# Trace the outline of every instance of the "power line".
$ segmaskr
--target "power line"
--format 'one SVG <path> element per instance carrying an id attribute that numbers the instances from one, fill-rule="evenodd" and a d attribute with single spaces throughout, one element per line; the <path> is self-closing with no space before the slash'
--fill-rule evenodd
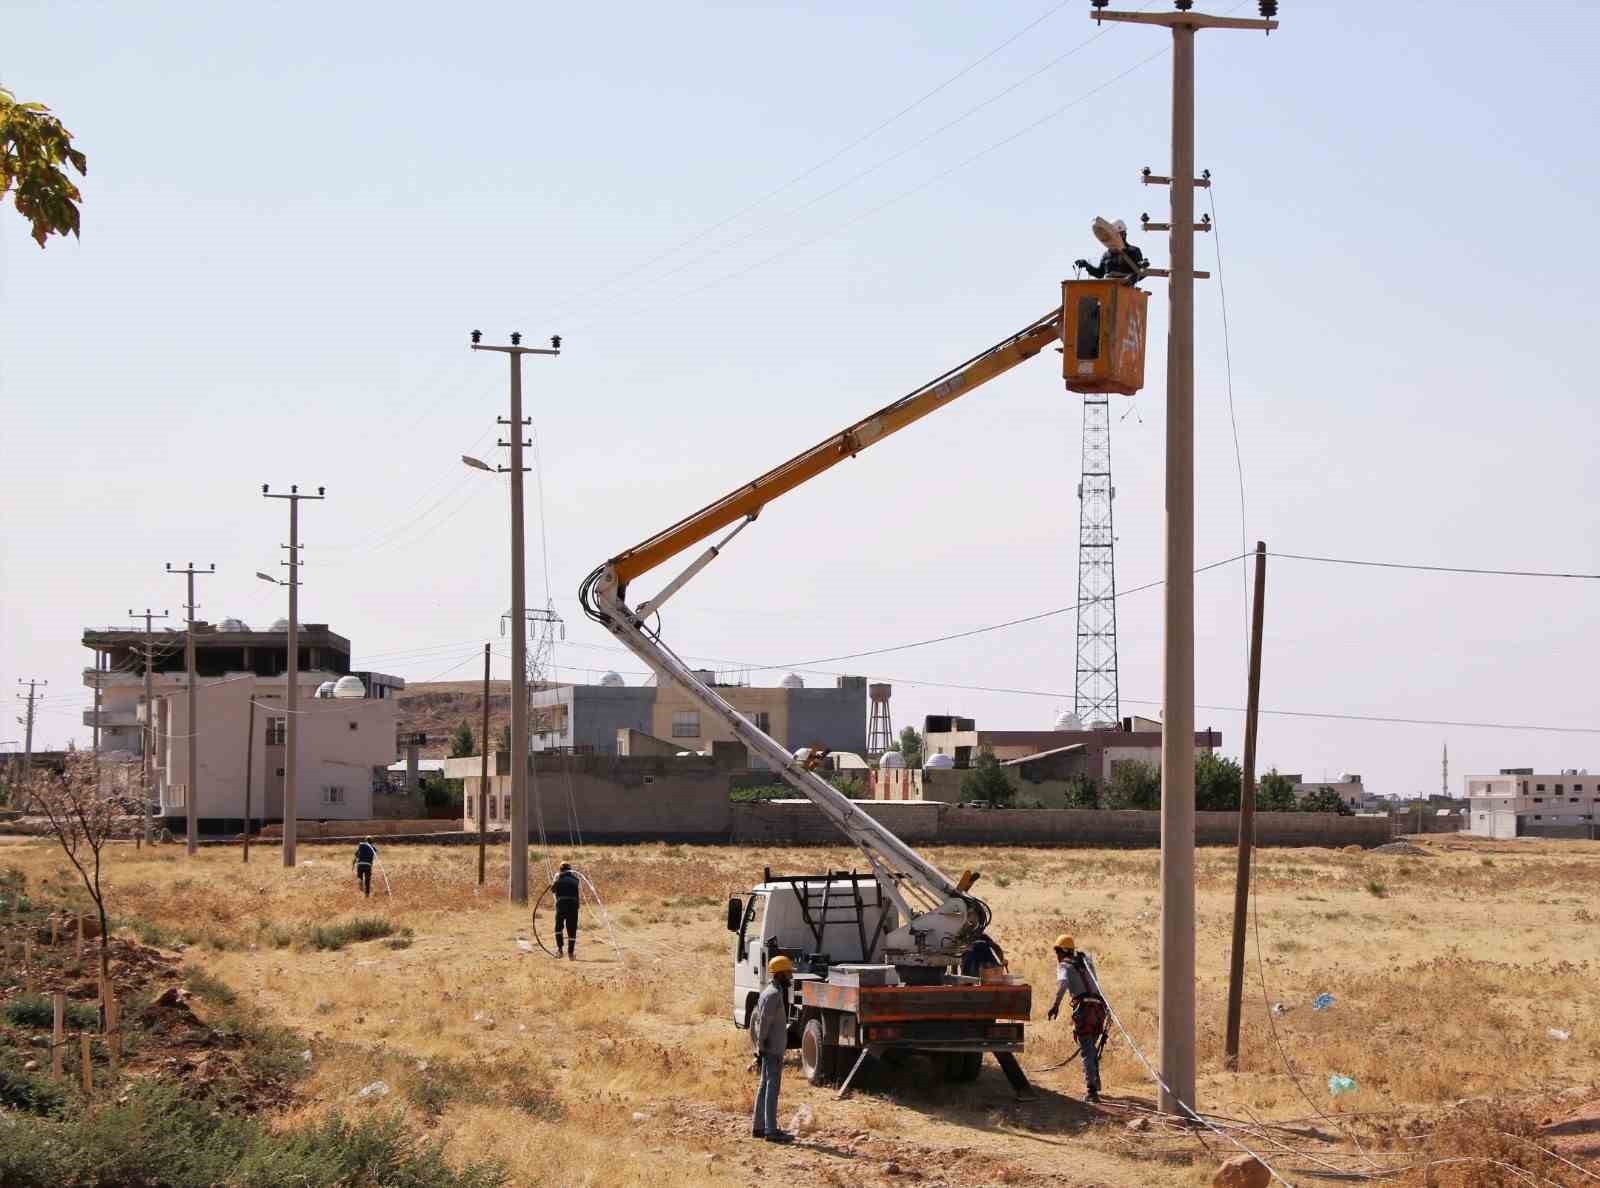
<path id="1" fill-rule="evenodd" d="M 1168 54 L 1170 50 L 1162 49 L 1146 57 L 1111 78 L 1046 114 L 1014 133 L 988 146 L 890 198 L 810 238 L 796 241 L 750 264 L 686 290 L 655 299 L 628 312 L 626 316 L 659 309 L 663 301 L 677 301 L 741 277 L 791 253 L 830 238 L 930 187 L 1030 133 L 1085 102 L 1147 65 Z M 580 324 L 593 323 L 598 314 L 580 320 Z"/>
<path id="2" fill-rule="evenodd" d="M 1069 0 L 1061 0 L 1057 4 L 994 47 L 913 101 L 850 142 L 733 213 L 697 232 L 640 264 L 615 275 L 598 285 L 575 294 L 560 305 L 551 317 L 561 317 L 570 311 L 575 303 L 593 295 L 610 289 L 691 245 L 710 236 L 802 182 L 890 126 L 997 54 L 1066 6 Z"/>
<path id="3" fill-rule="evenodd" d="M 1600 573 L 1521 570 L 1437 565 L 1417 563 L 1405 563 L 1273 552 L 1268 552 L 1269 556 L 1280 558 L 1350 566 L 1485 576 L 1503 576 L 1553 579 L 1600 580 Z"/>

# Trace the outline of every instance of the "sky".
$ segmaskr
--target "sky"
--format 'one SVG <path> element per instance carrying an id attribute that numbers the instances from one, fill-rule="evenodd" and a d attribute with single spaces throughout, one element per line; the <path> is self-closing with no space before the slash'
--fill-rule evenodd
<path id="1" fill-rule="evenodd" d="M 287 510 L 259 487 L 327 486 L 326 502 L 303 505 L 303 615 L 351 638 L 355 663 L 418 680 L 470 676 L 485 639 L 508 670 L 506 480 L 462 467 L 461 453 L 491 458 L 507 395 L 504 359 L 468 351 L 468 330 L 564 337 L 560 358 L 530 357 L 524 383 L 541 468 L 529 492 L 529 588 L 566 620 L 561 679 L 644 672 L 577 608 L 578 582 L 607 558 L 1053 309 L 1095 216 L 1163 219 L 1167 192 L 1139 180 L 1168 166 L 1170 39 L 1159 29 L 1093 24 L 1081 0 L 768 4 L 127 6 L 20 2 L 9 6 L 0 85 L 55 109 L 89 157 L 81 239 L 36 248 L 14 210 L 0 213 L 0 684 L 46 679 L 35 746 L 86 740 L 83 629 L 129 623 L 129 608 L 181 611 L 184 584 L 164 564 L 217 564 L 199 583 L 200 616 L 265 626 L 285 612 L 283 591 L 254 578 L 280 561 Z M 1570 0 L 1527 14 L 1508 4 L 1372 5 L 1284 0 L 1278 33 L 1203 32 L 1197 46 L 1198 164 L 1212 172 L 1197 286 L 1197 563 L 1225 560 L 1264 540 L 1275 553 L 1471 568 L 1600 573 L 1600 470 L 1595 453 L 1596 95 L 1591 75 L 1600 8 Z M 776 503 L 664 612 L 666 640 L 765 684 L 796 667 L 811 685 L 847 671 L 894 683 L 894 726 L 955 712 L 991 729 L 1044 729 L 1073 702 L 1074 614 L 865 659 L 829 661 L 1074 604 L 1081 413 L 1050 351 Z M 1600 768 L 1599 582 L 1357 567 L 1273 557 L 1267 573 L 1260 765 L 1320 778 L 1357 771 L 1378 794 L 1438 791 L 1446 743 L 1452 777 L 1511 766 Z M 1154 279 L 1146 389 L 1113 402 L 1118 584 L 1126 591 L 1162 577 L 1166 295 Z M 1245 572 L 1237 562 L 1196 578 L 1197 721 L 1239 754 L 1245 693 Z M 1161 695 L 1161 591 L 1119 601 L 1122 712 L 1155 715 Z M 1132 236 L 1160 266 L 1168 244 L 1154 233 Z M 1334 715 L 1475 723 L 1449 726 L 1356 721 Z"/>

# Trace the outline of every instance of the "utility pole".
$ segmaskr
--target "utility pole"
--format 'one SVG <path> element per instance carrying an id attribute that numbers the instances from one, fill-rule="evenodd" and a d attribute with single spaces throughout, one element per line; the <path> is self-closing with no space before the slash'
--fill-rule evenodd
<path id="1" fill-rule="evenodd" d="M 488 642 L 484 646 L 484 682 L 482 724 L 482 732 L 480 740 L 481 761 L 480 768 L 480 788 L 477 802 L 478 834 L 478 885 L 483 886 L 486 880 L 486 826 L 485 821 L 489 776 L 490 682 L 491 646 Z"/>
<path id="2" fill-rule="evenodd" d="M 150 806 L 153 788 L 153 769 L 155 738 L 155 713 L 153 701 L 153 642 L 152 623 L 155 618 L 168 618 L 168 612 L 155 613 L 147 607 L 145 612 L 128 611 L 130 617 L 144 619 L 144 695 L 145 717 L 141 763 L 144 834 L 145 841 L 150 839 L 152 823 Z"/>
<path id="3" fill-rule="evenodd" d="M 196 686 L 197 682 L 194 630 L 195 612 L 198 607 L 195 596 L 195 579 L 196 575 L 216 573 L 214 562 L 205 570 L 198 570 L 190 560 L 185 568 L 175 569 L 170 562 L 166 564 L 167 572 L 187 576 L 185 652 L 187 696 L 187 758 L 188 776 L 185 791 L 186 833 L 186 855 L 193 856 L 197 853 L 198 841 L 197 811 L 198 755 L 197 747 L 198 727 Z"/>
<path id="4" fill-rule="evenodd" d="M 315 495 L 298 493 L 298 486 L 291 486 L 288 493 L 272 493 L 268 484 L 262 484 L 262 493 L 266 498 L 286 500 L 289 505 L 289 543 L 283 547 L 288 551 L 288 560 L 279 563 L 289 569 L 289 577 L 284 581 L 259 572 L 257 576 L 263 580 L 288 587 L 288 618 L 285 711 L 285 775 L 282 861 L 285 867 L 294 867 L 296 863 L 297 766 L 298 700 L 298 601 L 300 553 L 298 530 L 298 504 L 303 500 L 320 500 L 325 498 L 325 488 L 319 486 Z"/>
<path id="5" fill-rule="evenodd" d="M 247 864 L 249 860 L 253 766 L 253 745 L 256 702 L 253 687 L 249 699 L 247 733 L 245 795 L 243 831 L 243 854 L 242 861 Z"/>
<path id="6" fill-rule="evenodd" d="M 1259 0 L 1263 20 L 1220 17 L 1192 12 L 1193 0 L 1175 0 L 1176 13 L 1105 12 L 1106 0 L 1091 0 L 1093 19 L 1162 26 L 1171 30 L 1173 41 L 1172 111 L 1169 244 L 1170 314 L 1168 347 L 1165 503 L 1166 507 L 1161 842 L 1162 903 L 1159 1006 L 1161 1109 L 1170 1114 L 1195 1110 L 1194 679 L 1194 189 L 1198 183 L 1194 158 L 1194 41 L 1200 28 L 1274 30 L 1277 0 Z M 1147 184 L 1161 181 L 1146 173 Z"/>
<path id="7" fill-rule="evenodd" d="M 1256 795 L 1256 768 L 1266 563 L 1266 545 L 1258 541 L 1255 557 L 1255 576 L 1241 791 L 1237 866 L 1224 1063 L 1231 1070 L 1237 1068 L 1242 1002 L 1245 939 L 1250 880 Z"/>
<path id="8" fill-rule="evenodd" d="M 511 620 L 514 626 L 512 641 L 511 773 L 512 805 L 509 894 L 512 901 L 521 905 L 528 902 L 528 854 L 529 830 L 528 767 L 529 763 L 527 661 L 527 617 L 525 574 L 523 449 L 530 444 L 521 436 L 525 426 L 531 423 L 522 416 L 521 364 L 524 354 L 559 355 L 560 335 L 552 336 L 550 349 L 521 346 L 522 334 L 512 332 L 510 345 L 490 345 L 481 343 L 481 331 L 471 331 L 471 350 L 506 353 L 510 366 L 510 417 L 499 421 L 509 427 L 509 440 L 497 443 L 510 449 L 509 467 L 490 467 L 478 460 L 463 457 L 463 461 L 477 469 L 509 472 L 511 503 Z"/>
<path id="9" fill-rule="evenodd" d="M 29 692 L 25 695 L 18 693 L 18 699 L 27 701 L 25 717 L 17 719 L 18 723 L 25 726 L 25 737 L 22 776 L 24 789 L 31 775 L 34 725 L 35 721 L 35 703 L 38 697 L 37 689 L 42 686 L 48 686 L 48 680 L 23 680 L 19 678 L 17 684 L 27 684 Z"/>

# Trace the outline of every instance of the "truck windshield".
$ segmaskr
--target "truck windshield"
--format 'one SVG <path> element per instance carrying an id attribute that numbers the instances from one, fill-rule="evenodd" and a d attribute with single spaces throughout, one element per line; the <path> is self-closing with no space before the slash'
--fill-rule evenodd
<path id="1" fill-rule="evenodd" d="M 761 937 L 767 894 L 752 894 L 749 899 L 743 925 L 740 932 L 740 946 L 742 950 L 748 939 Z"/>

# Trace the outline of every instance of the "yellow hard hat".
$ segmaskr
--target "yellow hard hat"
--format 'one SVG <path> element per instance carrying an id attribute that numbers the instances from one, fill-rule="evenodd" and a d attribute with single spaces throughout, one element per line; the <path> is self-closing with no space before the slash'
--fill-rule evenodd
<path id="1" fill-rule="evenodd" d="M 1066 934 L 1061 934 L 1056 939 L 1054 943 L 1054 948 L 1071 951 L 1075 949 L 1075 945 L 1073 936 Z"/>
<path id="2" fill-rule="evenodd" d="M 768 962 L 767 969 L 769 976 L 781 973 L 794 973 L 794 964 L 788 956 L 780 955 L 774 957 Z"/>

